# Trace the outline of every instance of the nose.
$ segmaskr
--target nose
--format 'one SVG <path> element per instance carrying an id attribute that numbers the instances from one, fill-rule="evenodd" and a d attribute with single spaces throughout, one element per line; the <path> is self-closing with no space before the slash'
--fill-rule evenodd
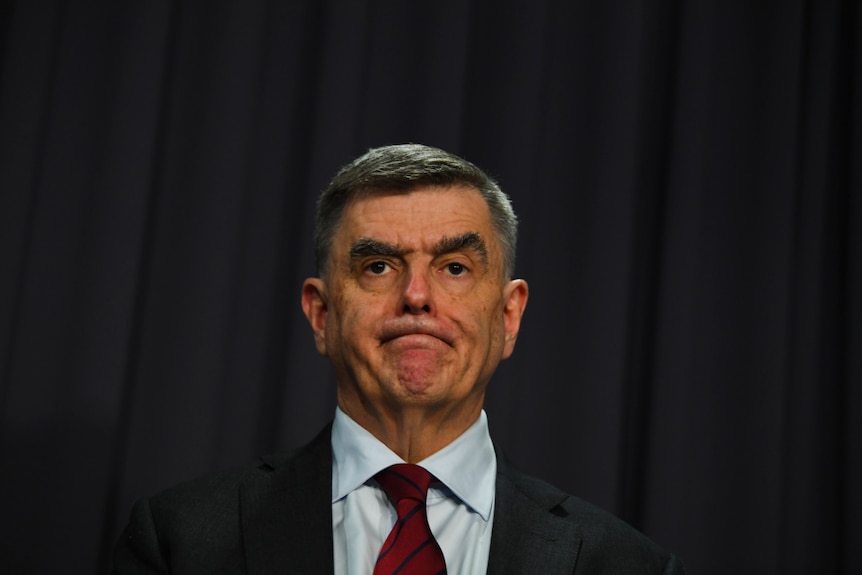
<path id="1" fill-rule="evenodd" d="M 427 271 L 410 270 L 405 276 L 402 297 L 402 309 L 405 314 L 416 314 L 431 313 L 433 308 L 432 301 L 432 288 L 430 278 Z"/>

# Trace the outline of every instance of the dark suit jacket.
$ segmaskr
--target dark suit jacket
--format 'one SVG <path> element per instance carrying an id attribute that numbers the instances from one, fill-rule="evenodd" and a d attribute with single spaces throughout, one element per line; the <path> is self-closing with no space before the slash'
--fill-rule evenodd
<path id="1" fill-rule="evenodd" d="M 331 506 L 331 430 L 329 426 L 307 446 L 287 454 L 265 457 L 260 465 L 207 476 L 138 502 L 115 550 L 115 574 L 122 575 L 163 573 L 212 575 L 217 574 L 278 575 L 333 573 Z M 497 489 L 488 574 L 521 574 L 542 575 L 565 574 L 683 574 L 681 562 L 619 519 L 579 499 L 570 496 L 545 483 L 512 470 L 503 458 L 498 457 Z"/>

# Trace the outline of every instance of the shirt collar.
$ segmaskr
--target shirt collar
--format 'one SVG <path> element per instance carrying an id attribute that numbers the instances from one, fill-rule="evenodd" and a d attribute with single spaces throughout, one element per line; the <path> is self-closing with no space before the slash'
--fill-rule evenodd
<path id="1" fill-rule="evenodd" d="M 494 499 L 496 479 L 496 457 L 488 429 L 487 417 L 483 409 L 477 420 L 460 436 L 448 445 L 419 463 L 437 478 L 462 501 L 486 520 L 490 519 Z M 337 407 L 332 429 L 333 466 L 332 479 L 332 502 L 337 501 L 362 485 L 380 471 L 391 465 L 404 462 L 401 458 Z"/>

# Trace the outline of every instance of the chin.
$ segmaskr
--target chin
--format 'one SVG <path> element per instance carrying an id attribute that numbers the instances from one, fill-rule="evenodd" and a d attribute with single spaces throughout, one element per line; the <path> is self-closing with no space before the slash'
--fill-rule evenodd
<path id="1" fill-rule="evenodd" d="M 399 387 L 406 392 L 407 397 L 427 398 L 431 398 L 435 396 L 435 392 L 440 388 L 432 381 L 427 381 L 401 380 L 399 383 Z"/>
<path id="2" fill-rule="evenodd" d="M 394 405 L 401 407 L 420 406 L 429 407 L 447 402 L 449 389 L 439 380 L 423 379 L 419 380 L 413 379 L 398 379 L 391 385 L 387 386 L 386 393 Z"/>

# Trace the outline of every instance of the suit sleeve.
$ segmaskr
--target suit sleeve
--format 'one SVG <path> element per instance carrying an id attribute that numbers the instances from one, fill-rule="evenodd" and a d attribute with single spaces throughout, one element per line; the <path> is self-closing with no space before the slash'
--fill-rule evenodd
<path id="1" fill-rule="evenodd" d="M 115 546 L 113 575 L 143 575 L 168 574 L 169 570 L 163 555 L 148 499 L 142 499 L 135 504 L 132 510 L 129 523 Z"/>
<path id="2" fill-rule="evenodd" d="M 671 555 L 667 563 L 663 572 L 663 575 L 685 575 L 685 571 L 684 566 L 681 560 L 674 555 Z"/>

